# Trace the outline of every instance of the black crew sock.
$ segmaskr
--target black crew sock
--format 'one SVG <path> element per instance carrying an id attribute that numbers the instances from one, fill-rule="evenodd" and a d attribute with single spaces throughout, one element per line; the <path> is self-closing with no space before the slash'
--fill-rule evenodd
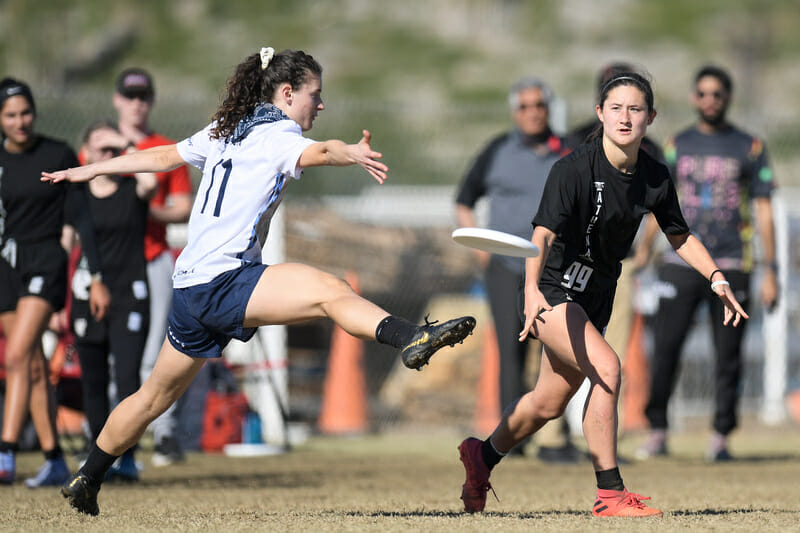
<path id="1" fill-rule="evenodd" d="M 0 441 L 0 452 L 7 453 L 11 452 L 12 453 L 16 453 L 18 450 L 18 444 L 15 442 Z"/>
<path id="2" fill-rule="evenodd" d="M 376 329 L 376 340 L 380 343 L 387 344 L 396 348 L 402 348 L 409 344 L 419 328 L 418 326 L 401 317 L 392 316 L 388 316 L 380 322 Z"/>
<path id="3" fill-rule="evenodd" d="M 490 471 L 496 466 L 505 455 L 498 452 L 491 443 L 489 438 L 488 438 L 482 442 L 481 449 L 481 454 L 484 462 Z"/>
<path id="4" fill-rule="evenodd" d="M 43 451 L 46 460 L 50 461 L 59 459 L 63 456 L 63 452 L 58 444 L 51 450 L 47 451 Z"/>
<path id="5" fill-rule="evenodd" d="M 91 481 L 99 485 L 104 480 L 106 472 L 110 469 L 117 457 L 108 454 L 98 447 L 96 443 L 92 445 L 85 463 L 78 472 L 88 477 Z"/>
<path id="6" fill-rule="evenodd" d="M 620 491 L 625 489 L 618 467 L 612 469 L 595 472 L 596 476 L 598 489 L 607 490 L 616 490 Z"/>

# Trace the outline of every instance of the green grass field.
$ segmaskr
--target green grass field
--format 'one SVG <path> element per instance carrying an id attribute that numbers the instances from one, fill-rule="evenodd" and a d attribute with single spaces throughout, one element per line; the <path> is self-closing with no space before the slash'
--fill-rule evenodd
<path id="1" fill-rule="evenodd" d="M 479 515 L 462 514 L 459 496 L 464 473 L 455 448 L 464 436 L 448 430 L 422 431 L 418 428 L 349 439 L 315 437 L 285 455 L 257 458 L 238 458 L 190 453 L 187 463 L 158 469 L 148 466 L 137 484 L 104 486 L 99 496 L 100 517 L 78 516 L 54 489 L 30 491 L 20 482 L 10 487 L 0 487 L 0 530 L 5 531 L 263 531 L 647 531 L 800 531 L 800 431 L 793 427 L 769 428 L 753 425 L 740 431 L 733 440 L 732 451 L 740 460 L 727 464 L 711 465 L 704 462 L 705 431 L 685 431 L 673 436 L 671 457 L 647 462 L 629 462 L 620 466 L 629 489 L 652 497 L 651 503 L 666 513 L 661 519 L 597 519 L 590 516 L 595 484 L 590 463 L 562 466 L 547 465 L 529 457 L 506 459 L 495 471 L 492 479 L 500 502 L 490 494 L 486 512 Z M 37 453 L 20 454 L 20 479 L 34 472 L 42 457 Z M 621 456 L 630 456 L 642 438 L 630 436 L 620 441 Z M 149 465 L 148 453 L 140 456 Z"/>

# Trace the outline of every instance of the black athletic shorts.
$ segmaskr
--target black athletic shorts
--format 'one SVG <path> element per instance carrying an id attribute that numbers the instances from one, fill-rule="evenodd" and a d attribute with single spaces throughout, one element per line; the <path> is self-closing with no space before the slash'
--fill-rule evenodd
<path id="1" fill-rule="evenodd" d="M 550 306 L 554 307 L 562 303 L 573 302 L 580 305 L 589 319 L 601 334 L 605 334 L 605 329 L 609 322 L 612 311 L 615 292 L 615 288 L 606 291 L 587 293 L 570 292 L 559 286 L 540 282 L 539 288 Z M 518 311 L 524 323 L 524 285 L 520 294 Z"/>
<path id="2" fill-rule="evenodd" d="M 20 298 L 28 296 L 37 296 L 47 301 L 56 312 L 64 307 L 67 287 L 67 255 L 57 239 L 52 239 L 40 242 L 20 244 L 12 240 L 6 241 L 2 247 L 2 258 L 0 258 L 0 313 L 14 311 Z"/>

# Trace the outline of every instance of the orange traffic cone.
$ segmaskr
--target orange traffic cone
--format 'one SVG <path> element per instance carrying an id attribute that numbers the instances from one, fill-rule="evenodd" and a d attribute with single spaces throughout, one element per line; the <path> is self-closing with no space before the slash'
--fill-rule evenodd
<path id="1" fill-rule="evenodd" d="M 787 394 L 786 398 L 786 402 L 787 410 L 791 418 L 795 423 L 800 424 L 800 390 L 795 390 Z"/>
<path id="2" fill-rule="evenodd" d="M 363 355 L 363 341 L 350 335 L 338 326 L 335 326 L 332 336 L 327 370 L 323 392 L 322 406 L 318 421 L 319 430 L 324 434 L 347 435 L 360 434 L 367 430 L 367 402 L 366 384 L 362 365 Z M 360 292 L 358 277 L 353 271 L 347 273 L 345 278 L 356 293 Z"/>
<path id="3" fill-rule="evenodd" d="M 643 315 L 637 313 L 634 317 L 623 365 L 623 372 L 625 383 L 623 390 L 622 407 L 623 414 L 621 418 L 623 422 L 623 431 L 634 431 L 647 429 L 650 425 L 644 413 L 649 399 L 650 387 L 649 366 L 645 355 L 644 342 L 644 331 L 645 321 Z"/>
<path id="4" fill-rule="evenodd" d="M 501 409 L 499 395 L 500 356 L 495 327 L 491 323 L 483 327 L 482 351 L 481 360 L 481 369 L 477 389 L 477 400 L 475 408 L 474 429 L 479 435 L 490 435 L 501 419 Z"/>

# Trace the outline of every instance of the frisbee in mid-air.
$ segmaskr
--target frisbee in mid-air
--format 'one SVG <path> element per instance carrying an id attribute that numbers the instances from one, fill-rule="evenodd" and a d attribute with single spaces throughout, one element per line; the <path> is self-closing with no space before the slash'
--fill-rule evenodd
<path id="1" fill-rule="evenodd" d="M 457 243 L 462 245 L 496 254 L 519 257 L 535 257 L 539 255 L 539 248 L 531 242 L 513 234 L 483 228 L 466 227 L 453 230 L 452 237 Z"/>

